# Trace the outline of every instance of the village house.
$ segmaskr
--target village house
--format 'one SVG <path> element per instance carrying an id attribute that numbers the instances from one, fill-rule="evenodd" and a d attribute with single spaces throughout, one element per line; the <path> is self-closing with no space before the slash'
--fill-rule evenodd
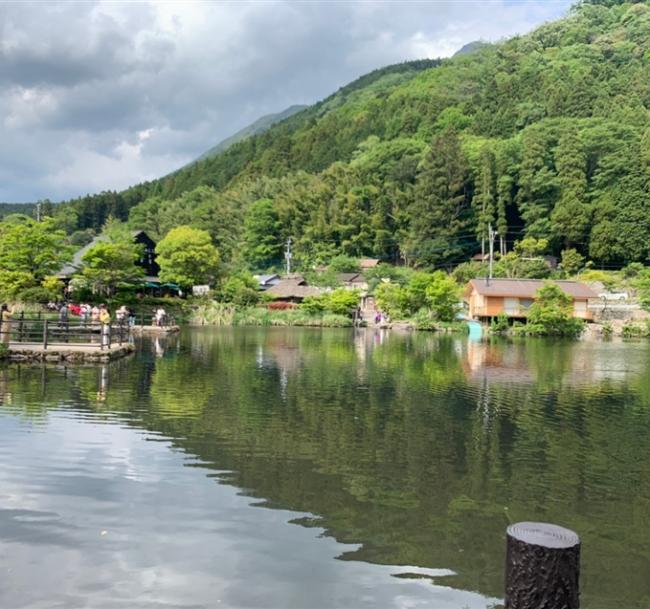
<path id="1" fill-rule="evenodd" d="M 365 293 L 368 289 L 368 284 L 361 273 L 338 273 L 337 278 L 340 283 L 342 288 L 352 290 L 359 290 Z"/>
<path id="2" fill-rule="evenodd" d="M 266 291 L 273 301 L 295 303 L 301 303 L 306 297 L 313 296 L 317 296 L 323 293 L 324 290 L 315 286 L 309 286 L 304 278 L 300 276 L 293 275 L 281 279 L 278 283 L 269 287 Z"/>
<path id="3" fill-rule="evenodd" d="M 135 230 L 131 232 L 133 243 L 143 245 L 142 256 L 134 263 L 138 266 L 144 269 L 146 281 L 157 283 L 160 268 L 156 261 L 157 256 L 155 252 L 156 243 L 142 230 Z M 100 243 L 108 241 L 108 237 L 104 235 L 100 235 L 95 237 L 92 241 L 80 249 L 75 253 L 71 262 L 64 265 L 56 276 L 67 283 L 72 277 L 72 276 L 80 271 L 83 265 L 83 258 L 85 254 L 95 246 Z"/>
<path id="4" fill-rule="evenodd" d="M 471 280 L 467 285 L 464 292 L 464 301 L 468 307 L 468 318 L 486 321 L 503 314 L 511 318 L 526 319 L 527 311 L 534 302 L 537 296 L 537 291 L 544 285 L 544 281 L 531 279 L 491 279 L 484 278 Z M 574 281 L 558 281 L 552 281 L 573 299 L 573 316 L 586 320 L 592 319 L 592 314 L 588 308 L 588 300 L 599 297 L 587 285 Z"/>

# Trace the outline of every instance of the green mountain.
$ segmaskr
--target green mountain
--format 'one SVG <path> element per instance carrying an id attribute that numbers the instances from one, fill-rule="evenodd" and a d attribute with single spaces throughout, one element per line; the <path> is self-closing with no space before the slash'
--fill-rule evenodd
<path id="1" fill-rule="evenodd" d="M 100 226 L 110 213 L 158 236 L 182 222 L 209 230 L 225 261 L 247 261 L 260 267 L 278 257 L 281 241 L 293 237 L 297 264 L 325 259 L 336 254 L 371 255 L 425 267 L 449 266 L 466 259 L 484 245 L 489 224 L 498 230 L 497 249 L 504 252 L 525 236 L 547 240 L 549 254 L 573 247 L 603 266 L 650 261 L 650 2 L 583 0 L 564 19 L 544 25 L 531 33 L 443 61 L 410 62 L 377 70 L 338 90 L 330 97 L 219 153 L 161 179 L 123 191 L 84 197 L 63 207 L 76 217 L 77 229 Z M 263 236 L 266 254 L 261 259 L 256 247 Z"/>
<path id="2" fill-rule="evenodd" d="M 483 41 L 478 40 L 466 44 L 454 53 L 453 57 L 456 57 L 470 54 L 489 46 L 490 46 L 490 43 Z"/>
<path id="3" fill-rule="evenodd" d="M 200 156 L 197 160 L 213 157 L 228 149 L 231 146 L 251 136 L 260 134 L 266 131 L 275 124 L 308 107 L 304 105 L 293 105 L 280 112 L 263 116 L 255 121 L 251 124 L 238 131 L 230 137 L 226 138 Z"/>

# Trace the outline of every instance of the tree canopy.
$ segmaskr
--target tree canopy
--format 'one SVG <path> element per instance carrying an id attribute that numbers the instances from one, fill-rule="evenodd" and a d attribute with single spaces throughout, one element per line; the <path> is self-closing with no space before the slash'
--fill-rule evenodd
<path id="1" fill-rule="evenodd" d="M 160 267 L 160 279 L 165 282 L 172 282 L 186 288 L 196 285 L 213 283 L 219 271 L 220 259 L 218 250 L 212 243 L 210 234 L 206 231 L 186 226 L 180 226 L 170 230 L 167 234 L 156 246 L 157 260 Z"/>

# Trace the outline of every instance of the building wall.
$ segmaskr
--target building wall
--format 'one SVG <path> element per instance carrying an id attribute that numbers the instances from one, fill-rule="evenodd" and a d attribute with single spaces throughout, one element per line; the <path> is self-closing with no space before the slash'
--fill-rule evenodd
<path id="1" fill-rule="evenodd" d="M 484 296 L 479 294 L 473 290 L 468 299 L 470 318 L 495 317 L 505 313 L 510 317 L 519 318 L 523 319 L 527 316 L 526 310 L 534 301 L 534 299 L 529 299 L 509 298 L 490 296 Z M 588 309 L 588 299 L 574 299 L 573 316 L 588 320 L 592 319 L 593 313 Z"/>

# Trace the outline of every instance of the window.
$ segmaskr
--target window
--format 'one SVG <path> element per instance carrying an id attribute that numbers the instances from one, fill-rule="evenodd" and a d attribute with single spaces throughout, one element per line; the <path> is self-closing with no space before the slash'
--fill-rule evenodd
<path id="1" fill-rule="evenodd" d="M 504 298 L 504 309 L 506 314 L 511 315 L 516 315 L 519 311 L 519 298 Z"/>

